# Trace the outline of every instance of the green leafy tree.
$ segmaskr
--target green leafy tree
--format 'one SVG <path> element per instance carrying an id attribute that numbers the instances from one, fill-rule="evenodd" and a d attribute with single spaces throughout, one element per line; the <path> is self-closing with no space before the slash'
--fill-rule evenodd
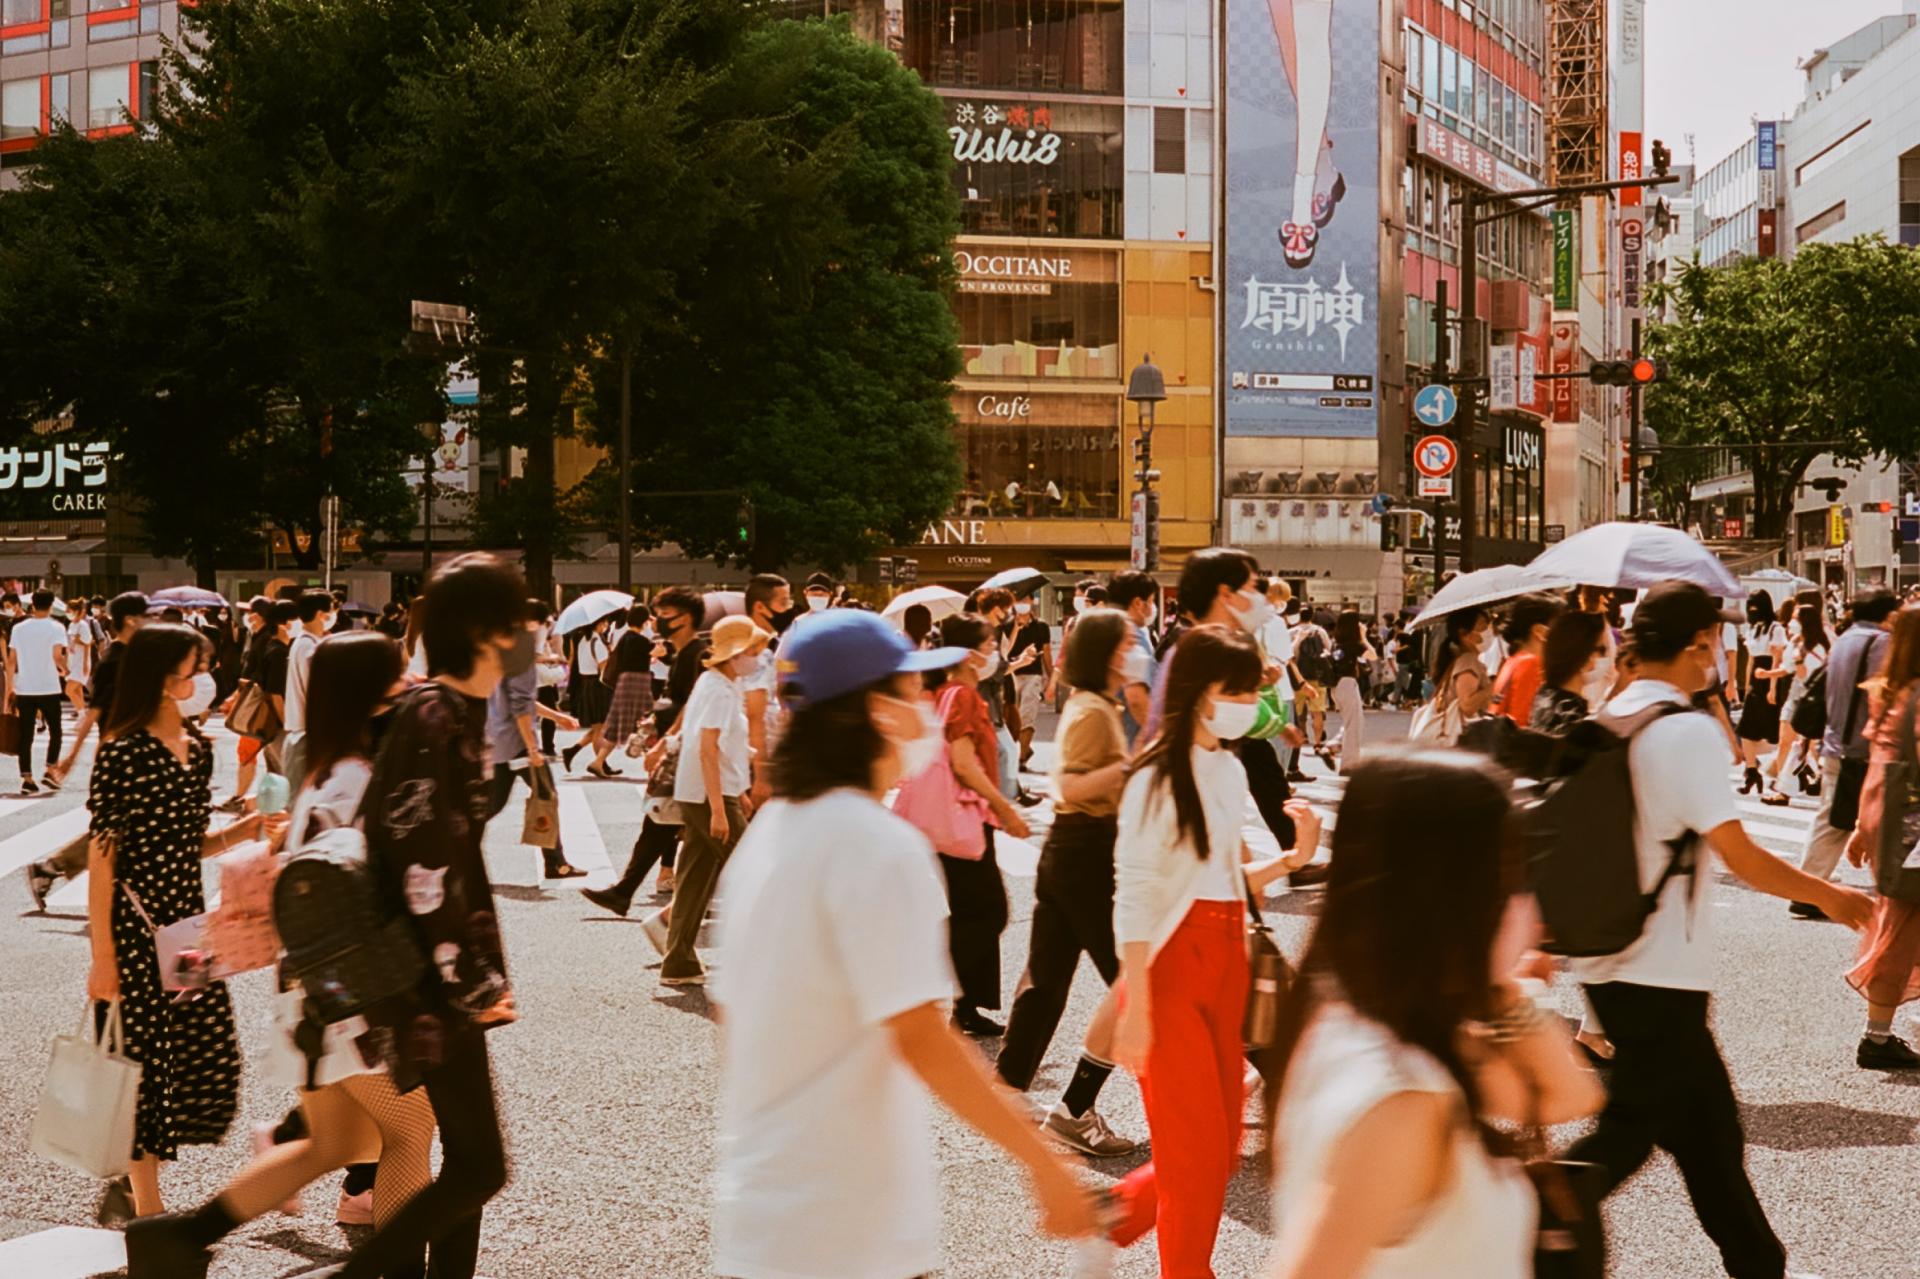
<path id="1" fill-rule="evenodd" d="M 703 253 L 671 261 L 679 307 L 645 330 L 635 361 L 636 522 L 652 540 L 675 540 L 693 554 L 746 559 L 763 569 L 802 559 L 843 566 L 891 543 L 908 541 L 949 506 L 961 480 L 948 395 L 959 366 L 957 328 L 946 296 L 958 216 L 939 101 L 891 55 L 856 38 L 845 20 L 767 23 L 749 33 L 720 83 L 702 97 L 703 129 L 759 127 L 769 135 L 756 163 L 730 174 Z M 646 491 L 743 491 L 753 501 L 757 534 L 749 556 L 740 556 L 733 499 L 647 498 Z M 607 367 L 597 378 L 592 415 L 598 438 L 610 442 L 617 423 L 617 371 Z"/>
<path id="2" fill-rule="evenodd" d="M 1666 444 L 1725 445 L 1754 476 L 1754 536 L 1784 538 L 1798 487 L 1816 458 L 1830 453 L 1844 466 L 1877 454 L 1904 459 L 1920 453 L 1920 255 L 1873 236 L 1842 243 L 1805 245 L 1792 259 L 1749 259 L 1724 268 L 1689 267 L 1664 291 L 1678 308 L 1675 321 L 1651 329 L 1646 349 L 1666 364 L 1666 377 L 1646 392 L 1646 417 Z M 1687 464 L 1661 463 L 1677 476 Z"/>

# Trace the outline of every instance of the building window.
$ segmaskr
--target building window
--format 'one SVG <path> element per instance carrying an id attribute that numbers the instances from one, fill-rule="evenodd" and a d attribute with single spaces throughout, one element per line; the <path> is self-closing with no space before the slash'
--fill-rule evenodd
<path id="1" fill-rule="evenodd" d="M 1802 244 L 1841 222 L 1845 219 L 1847 206 L 1844 200 L 1796 227 L 1796 243 Z"/>
<path id="2" fill-rule="evenodd" d="M 0 83 L 0 139 L 12 139 L 33 136 L 40 132 L 41 112 L 41 78 L 33 77 Z"/>
<path id="3" fill-rule="evenodd" d="M 159 62 L 152 60 L 139 62 L 138 83 L 138 92 L 136 116 L 141 121 L 152 120 L 155 110 L 158 86 Z"/>
<path id="4" fill-rule="evenodd" d="M 954 399 L 964 471 L 964 484 L 952 512 L 961 519 L 1119 519 L 1124 496 L 1121 471 L 1124 442 L 1119 416 L 1121 401 L 1115 396 L 1042 394 L 1000 395 L 963 392 Z"/>
<path id="5" fill-rule="evenodd" d="M 1920 147 L 1901 155 L 1899 163 L 1898 205 L 1899 219 L 1899 242 L 1904 245 L 1920 247 Z"/>
<path id="6" fill-rule="evenodd" d="M 965 233 L 1040 237 L 1117 238 L 1122 234 L 1121 205 L 1124 186 L 1123 108 L 1119 106 L 949 97 L 945 100 L 955 161 L 954 180 L 962 201 L 962 228 Z"/>
<path id="7" fill-rule="evenodd" d="M 1816 153 L 1795 170 L 1795 184 L 1800 185 L 1816 177 L 1863 144 L 1872 121 L 1867 119 L 1847 134 Z"/>
<path id="8" fill-rule="evenodd" d="M 1124 86 L 1124 0 L 904 0 L 904 61 L 934 87 L 1120 95 Z"/>
<path id="9" fill-rule="evenodd" d="M 125 63 L 108 66 L 91 68 L 88 72 L 88 128 L 94 130 L 110 128 L 125 124 L 132 81 Z"/>
<path id="10" fill-rule="evenodd" d="M 45 0 L 0 0 L 0 25 L 11 26 L 40 22 L 46 20 Z"/>
<path id="11" fill-rule="evenodd" d="M 88 43 L 100 42 L 129 37 L 137 34 L 138 28 L 137 17 L 124 20 L 93 24 L 88 25 Z"/>
<path id="12" fill-rule="evenodd" d="M 1124 375 L 1119 363 L 1120 296 L 1117 257 L 1114 253 L 967 243 L 955 249 L 958 279 L 954 307 L 961 331 L 965 377 L 1074 381 L 1117 381 Z"/>
<path id="13" fill-rule="evenodd" d="M 1154 107 L 1153 112 L 1153 172 L 1163 174 L 1182 174 L 1186 172 L 1185 110 L 1178 108 Z"/>
<path id="14" fill-rule="evenodd" d="M 53 127 L 71 124 L 70 74 L 60 73 L 50 76 L 49 112 L 50 122 Z"/>

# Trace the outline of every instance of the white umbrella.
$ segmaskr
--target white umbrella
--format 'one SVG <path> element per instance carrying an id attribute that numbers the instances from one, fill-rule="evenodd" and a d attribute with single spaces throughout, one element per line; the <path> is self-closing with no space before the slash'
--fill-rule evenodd
<path id="1" fill-rule="evenodd" d="M 966 597 L 961 593 L 939 585 L 929 585 L 903 592 L 888 603 L 882 614 L 883 619 L 899 623 L 908 609 L 916 605 L 925 606 L 935 622 L 961 611 Z"/>
<path id="2" fill-rule="evenodd" d="M 604 618 L 627 610 L 634 602 L 633 596 L 611 589 L 590 592 L 571 602 L 559 615 L 554 624 L 555 633 L 566 635 L 590 626 Z"/>
<path id="3" fill-rule="evenodd" d="M 1738 578 L 1703 544 L 1680 530 L 1653 524 L 1612 522 L 1582 531 L 1544 552 L 1528 566 L 1537 573 L 1579 584 L 1620 589 L 1646 589 L 1665 581 L 1678 580 L 1695 583 L 1717 597 L 1729 599 L 1746 596 Z"/>
<path id="4" fill-rule="evenodd" d="M 1561 577 L 1544 575 L 1527 566 L 1501 565 L 1457 576 L 1440 589 L 1411 624 L 1417 626 L 1437 622 L 1447 615 L 1465 609 L 1489 606 L 1521 596 L 1548 590 L 1562 590 L 1580 583 Z"/>
<path id="5" fill-rule="evenodd" d="M 980 585 L 979 590 L 1005 589 L 1018 595 L 1036 590 L 1047 582 L 1046 574 L 1034 568 L 1021 567 L 1006 570 L 991 577 Z"/>

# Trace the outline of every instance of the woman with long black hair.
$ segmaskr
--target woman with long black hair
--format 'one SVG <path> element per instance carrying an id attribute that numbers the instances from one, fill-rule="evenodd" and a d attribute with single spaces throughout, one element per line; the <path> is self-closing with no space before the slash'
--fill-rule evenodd
<path id="1" fill-rule="evenodd" d="M 126 1234 L 130 1276 L 204 1277 L 213 1244 L 240 1225 L 292 1200 L 313 1180 L 351 1164 L 371 1164 L 371 1224 L 384 1225 L 432 1178 L 430 1159 L 435 1121 L 424 1090 L 400 1093 L 383 1067 L 368 1067 L 351 1043 L 334 1043 L 314 1064 L 310 1087 L 301 1088 L 299 1118 L 287 1140 L 261 1144 L 255 1159 L 216 1196 L 192 1214 L 165 1214 L 131 1223 Z M 329 636 L 315 648 L 310 672 L 306 751 L 308 769 L 284 835 L 291 850 L 326 830 L 355 824 L 372 769 L 374 717 L 401 692 L 404 661 L 398 643 L 374 630 Z M 274 1061 L 291 1064 L 297 1077 L 308 1080 L 308 1064 L 299 1046 L 303 1011 L 276 1019 Z M 387 1279 L 414 1279 L 425 1274 L 424 1248 L 410 1265 L 389 1270 Z M 281 995 L 282 1009 L 304 1006 L 298 987 Z M 325 1043 L 325 1028 L 314 1024 L 305 1031 Z"/>
<path id="2" fill-rule="evenodd" d="M 143 627 L 126 643 L 90 784 L 89 921 L 93 964 L 86 984 L 92 1000 L 121 1004 L 127 1055 L 142 1064 L 129 1178 L 110 1187 L 102 1216 L 160 1213 L 159 1164 L 176 1158 L 180 1146 L 220 1143 L 236 1112 L 240 1069 L 231 1000 L 225 982 L 211 981 L 189 999 L 177 999 L 163 988 L 154 932 L 205 911 L 201 861 L 284 826 L 284 819 L 252 814 L 210 833 L 212 754 L 209 742 L 192 721 L 211 707 L 217 686 L 209 671 L 210 645 L 190 626 L 161 622 Z"/>
<path id="3" fill-rule="evenodd" d="M 1350 778 L 1335 833 L 1326 901 L 1263 1065 L 1276 1185 L 1275 1248 L 1265 1279 L 1424 1279 L 1444 1275 L 1524 1279 L 1532 1276 L 1537 1194 L 1489 1121 L 1549 1125 L 1586 1117 L 1600 1108 L 1603 1090 L 1578 1058 L 1561 1018 L 1535 1005 L 1510 975 L 1538 932 L 1537 911 L 1524 889 L 1524 854 L 1507 787 L 1478 756 L 1431 752 L 1371 760 Z"/>
<path id="4" fill-rule="evenodd" d="M 1246 945 L 1249 903 L 1268 883 L 1310 861 L 1318 847 L 1319 827 L 1304 807 L 1294 810 L 1297 848 L 1281 857 L 1250 863 L 1242 834 L 1249 794 L 1245 770 L 1229 746 L 1255 723 L 1265 666 L 1253 639 L 1238 629 L 1206 624 L 1187 631 L 1173 650 L 1158 734 L 1136 760 L 1122 795 L 1116 844 L 1115 935 L 1121 958 L 1121 1010 L 1115 1054 L 1140 1082 L 1155 1159 L 1116 1186 L 1117 1218 L 1110 1241 L 1122 1247 L 1157 1227 L 1161 1274 L 1168 1279 L 1199 1279 L 1212 1274 L 1211 1258 L 1229 1182 L 1238 1162 L 1246 1086 L 1241 1031 L 1249 981 Z"/>
<path id="5" fill-rule="evenodd" d="M 1789 644 L 1786 662 L 1792 674 L 1788 692 L 1781 707 L 1779 743 L 1769 771 L 1769 786 L 1761 801 L 1772 806 L 1786 806 L 1791 802 L 1779 785 L 1783 769 L 1797 779 L 1803 794 L 1818 796 L 1821 782 L 1807 757 L 1817 746 L 1800 738 L 1791 726 L 1795 713 L 1806 694 L 1808 680 L 1826 664 L 1830 646 L 1818 605 L 1789 600 L 1785 613 Z"/>
<path id="6" fill-rule="evenodd" d="M 436 571 L 427 588 L 420 639 L 430 677 L 401 695 L 369 780 L 362 808 L 371 867 L 393 909 L 410 921 L 428 968 L 410 1006 L 394 1015 L 370 1014 L 396 1086 L 404 1091 L 423 1084 L 440 1130 L 443 1158 L 438 1176 L 341 1266 L 309 1273 L 307 1279 L 376 1279 L 407 1266 L 428 1246 L 436 1279 L 473 1279 L 483 1208 L 507 1182 L 507 1164 L 485 1032 L 518 1020 L 482 845 L 488 814 L 487 700 L 501 680 L 532 667 L 537 637 L 527 618 L 527 586 L 518 571 L 487 553 L 459 555 Z"/>
<path id="7" fill-rule="evenodd" d="M 1329 748 L 1339 756 L 1341 773 L 1350 772 L 1360 761 L 1364 737 L 1364 699 L 1361 685 L 1368 679 L 1368 667 L 1379 659 L 1368 639 L 1358 611 L 1349 609 L 1341 612 L 1335 621 L 1331 657 L 1334 682 L 1332 698 L 1341 718 L 1341 734 Z"/>
<path id="8" fill-rule="evenodd" d="M 1792 674 L 1785 661 L 1788 644 L 1786 628 L 1779 623 L 1771 596 L 1764 590 L 1753 591 L 1747 604 L 1747 624 L 1741 636 L 1748 656 L 1747 688 L 1736 733 L 1745 766 L 1741 794 L 1764 789 L 1762 775 L 1758 766 L 1763 747 L 1776 748 L 1780 733 L 1783 692 L 1780 682 Z"/>

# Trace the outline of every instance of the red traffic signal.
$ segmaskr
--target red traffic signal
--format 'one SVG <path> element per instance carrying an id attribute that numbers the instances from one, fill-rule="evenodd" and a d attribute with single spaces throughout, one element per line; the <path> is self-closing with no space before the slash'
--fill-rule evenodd
<path id="1" fill-rule="evenodd" d="M 1648 356 L 1629 361 L 1595 361 L 1590 365 L 1589 376 L 1595 385 L 1623 387 L 1648 385 L 1662 378 L 1664 370 L 1660 362 Z"/>

